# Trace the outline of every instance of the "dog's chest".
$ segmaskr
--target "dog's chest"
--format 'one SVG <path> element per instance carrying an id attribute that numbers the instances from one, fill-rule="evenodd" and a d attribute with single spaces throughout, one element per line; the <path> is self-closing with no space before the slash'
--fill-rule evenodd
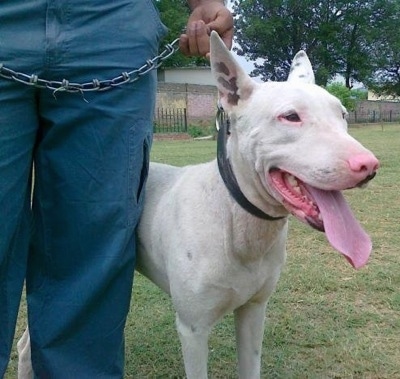
<path id="1" fill-rule="evenodd" d="M 254 263 L 258 265 L 269 264 L 271 259 L 279 259 L 279 256 L 284 252 L 287 233 L 287 223 L 286 219 L 274 221 L 270 221 L 260 220 L 252 216 L 240 214 L 237 218 L 234 214 L 232 223 L 226 232 L 227 238 L 231 239 L 229 248 L 232 252 L 232 256 L 246 266 L 250 265 Z"/>
<path id="2" fill-rule="evenodd" d="M 239 223 L 236 222 L 231 226 L 232 230 L 228 231 L 226 237 L 225 246 L 227 247 L 224 258 L 221 262 L 221 270 L 219 279 L 224 286 L 232 289 L 232 301 L 239 305 L 260 294 L 268 296 L 274 289 L 285 261 L 286 255 L 285 245 L 286 243 L 287 225 L 285 220 L 270 225 L 266 225 L 265 221 L 254 221 L 254 217 L 250 217 L 249 219 Z"/>

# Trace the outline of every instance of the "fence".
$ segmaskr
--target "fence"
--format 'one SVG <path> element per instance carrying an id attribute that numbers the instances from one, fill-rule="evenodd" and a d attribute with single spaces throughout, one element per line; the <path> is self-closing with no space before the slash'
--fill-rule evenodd
<path id="1" fill-rule="evenodd" d="M 187 114 L 186 108 L 157 108 L 154 117 L 154 133 L 187 133 L 188 129 Z M 365 111 L 355 111 L 349 112 L 348 119 L 348 124 L 367 123 L 392 122 L 400 123 L 400 111 L 394 110 L 385 111 L 373 110 L 369 110 Z"/>
<path id="2" fill-rule="evenodd" d="M 187 115 L 186 108 L 157 108 L 154 117 L 154 133 L 187 133 Z"/>
<path id="3" fill-rule="evenodd" d="M 349 112 L 348 121 L 349 124 L 360 123 L 367 123 L 390 122 L 400 122 L 400 111 L 390 110 L 388 111 L 370 110 L 365 112 L 355 111 Z"/>

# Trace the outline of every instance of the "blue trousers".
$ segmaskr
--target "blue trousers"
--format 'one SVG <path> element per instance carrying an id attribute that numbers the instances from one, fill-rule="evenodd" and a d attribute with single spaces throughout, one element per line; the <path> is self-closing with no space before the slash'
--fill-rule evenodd
<path id="1" fill-rule="evenodd" d="M 147 174 L 155 95 L 156 77 L 154 71 L 136 82 L 101 93 L 74 94 L 33 88 L 0 77 L 0 378 L 4 375 L 9 357 L 23 284 L 26 277 L 29 328 L 31 335 L 33 367 L 37 378 L 78 379 L 122 378 L 124 362 L 124 327 L 130 303 L 135 260 L 135 229 L 141 212 L 144 185 Z M 109 79 L 143 65 L 145 61 L 157 54 L 159 42 L 166 31 L 151 0 L 1 0 L 0 5 L 0 63 L 16 71 L 36 74 L 46 79 L 76 82 Z M 34 166 L 33 195 L 31 200 L 32 165 Z"/>

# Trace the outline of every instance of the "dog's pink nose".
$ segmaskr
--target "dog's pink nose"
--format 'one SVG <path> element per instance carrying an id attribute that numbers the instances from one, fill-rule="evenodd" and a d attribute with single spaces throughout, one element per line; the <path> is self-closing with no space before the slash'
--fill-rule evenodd
<path id="1" fill-rule="evenodd" d="M 368 175 L 370 175 L 376 171 L 379 167 L 379 161 L 373 154 L 363 153 L 361 154 L 353 155 L 348 160 L 350 168 L 353 172 Z"/>

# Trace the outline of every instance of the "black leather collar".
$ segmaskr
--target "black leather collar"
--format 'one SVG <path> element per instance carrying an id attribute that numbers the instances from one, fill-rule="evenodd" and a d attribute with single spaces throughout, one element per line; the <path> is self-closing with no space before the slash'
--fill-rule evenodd
<path id="1" fill-rule="evenodd" d="M 226 153 L 226 144 L 228 137 L 230 134 L 230 121 L 228 117 L 227 118 L 222 107 L 219 104 L 216 119 L 216 124 L 218 132 L 217 147 L 217 161 L 220 174 L 228 190 L 231 195 L 242 208 L 254 216 L 261 219 L 274 221 L 282 219 L 286 217 L 274 217 L 265 213 L 249 201 L 242 192 L 239 186 L 231 165 Z"/>

